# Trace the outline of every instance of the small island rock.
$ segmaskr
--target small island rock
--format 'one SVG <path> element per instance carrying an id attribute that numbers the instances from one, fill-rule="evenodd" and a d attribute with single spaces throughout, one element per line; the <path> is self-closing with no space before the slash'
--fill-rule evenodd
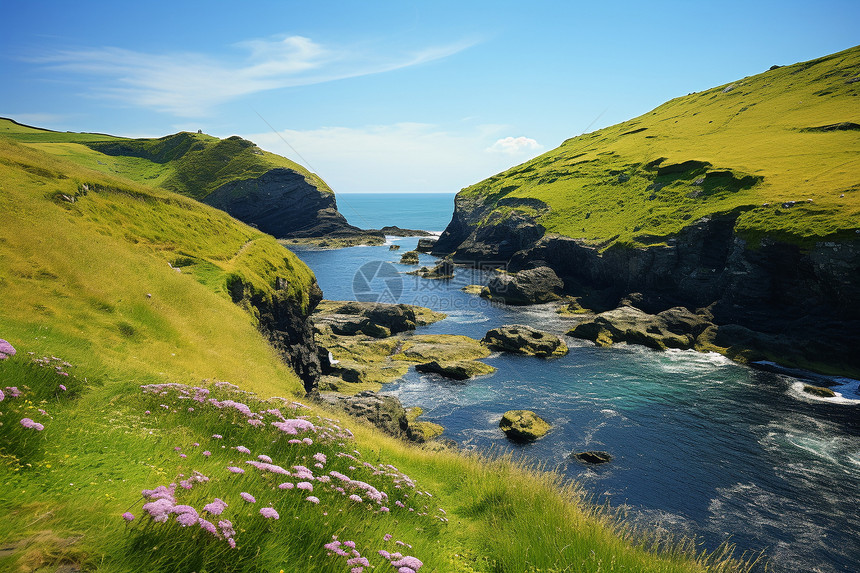
<path id="1" fill-rule="evenodd" d="M 586 451 L 572 454 L 572 457 L 582 462 L 590 464 L 601 464 L 610 462 L 612 460 L 612 456 L 608 452 L 602 451 Z"/>
<path id="2" fill-rule="evenodd" d="M 499 426 L 508 438 L 515 441 L 524 442 L 528 442 L 533 441 L 545 435 L 551 429 L 551 425 L 546 421 L 533 412 L 528 410 L 512 410 L 505 413 L 500 421 Z"/>

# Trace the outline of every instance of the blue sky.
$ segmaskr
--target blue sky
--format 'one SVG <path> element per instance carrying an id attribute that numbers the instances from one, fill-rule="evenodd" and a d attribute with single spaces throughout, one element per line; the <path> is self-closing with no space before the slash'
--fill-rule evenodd
<path id="1" fill-rule="evenodd" d="M 4 33 L 0 38 L 0 115 L 49 129 L 102 132 L 133 137 L 156 136 L 196 129 L 222 137 L 238 134 L 311 167 L 338 192 L 453 192 L 559 145 L 567 138 L 640 115 L 667 100 L 764 71 L 773 64 L 788 64 L 843 50 L 859 43 L 860 1 L 778 2 L 640 2 L 373 1 L 183 2 L 51 2 L 3 0 Z"/>

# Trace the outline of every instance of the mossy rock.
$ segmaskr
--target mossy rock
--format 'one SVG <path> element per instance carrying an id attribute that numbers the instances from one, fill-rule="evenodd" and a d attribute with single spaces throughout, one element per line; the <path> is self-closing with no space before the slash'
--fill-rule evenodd
<path id="1" fill-rule="evenodd" d="M 415 421 L 409 423 L 410 431 L 410 440 L 421 443 L 430 441 L 442 434 L 444 431 L 444 427 L 438 424 L 426 421 Z"/>
<path id="2" fill-rule="evenodd" d="M 809 394 L 819 397 L 827 398 L 831 398 L 836 397 L 836 393 L 830 388 L 811 385 L 804 385 L 803 391 Z"/>
<path id="3" fill-rule="evenodd" d="M 547 434 L 551 428 L 551 424 L 546 421 L 533 412 L 528 410 L 512 410 L 505 413 L 500 421 L 499 426 L 508 438 L 514 441 L 523 442 L 528 442 L 533 441 Z"/>
<path id="4" fill-rule="evenodd" d="M 396 360 L 424 363 L 432 361 L 436 361 L 441 363 L 465 360 L 475 360 L 488 357 L 491 353 L 489 349 L 479 341 L 463 335 L 416 335 L 404 339 L 400 352 L 391 357 Z"/>
<path id="5" fill-rule="evenodd" d="M 433 373 L 438 374 L 444 377 L 456 380 L 465 380 L 482 375 L 490 374 L 496 371 L 496 368 L 487 364 L 474 360 L 460 360 L 462 361 L 444 362 L 432 361 L 416 365 L 416 371 L 424 373 Z"/>
<path id="6" fill-rule="evenodd" d="M 568 353 L 568 348 L 564 341 L 555 335 L 522 325 L 504 325 L 504 326 L 489 330 L 482 341 L 491 348 L 504 351 L 541 357 L 555 357 L 562 356 Z"/>
<path id="7" fill-rule="evenodd" d="M 415 265 L 419 264 L 419 253 L 416 251 L 409 251 L 402 254 L 400 261 L 401 264 L 406 264 Z"/>
<path id="8" fill-rule="evenodd" d="M 468 285 L 460 289 L 464 292 L 468 294 L 479 295 L 483 294 L 486 287 L 482 285 L 472 284 L 474 285 Z M 486 292 L 489 293 L 488 289 Z"/>

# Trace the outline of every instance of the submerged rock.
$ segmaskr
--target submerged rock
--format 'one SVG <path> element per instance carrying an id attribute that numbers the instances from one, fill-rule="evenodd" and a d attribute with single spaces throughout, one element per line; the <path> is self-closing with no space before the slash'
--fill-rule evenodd
<path id="1" fill-rule="evenodd" d="M 464 360 L 449 362 L 440 362 L 436 360 L 416 365 L 416 371 L 424 373 L 433 373 L 456 380 L 466 380 L 481 375 L 491 374 L 497 370 L 494 367 L 484 363 L 474 360 Z"/>
<path id="2" fill-rule="evenodd" d="M 523 270 L 515 274 L 501 273 L 494 276 L 488 283 L 486 296 L 494 300 L 499 300 L 508 304 L 523 305 L 550 302 L 558 299 L 564 283 L 550 267 L 542 266 L 533 269 Z"/>
<path id="3" fill-rule="evenodd" d="M 601 464 L 610 462 L 613 458 L 608 452 L 602 451 L 587 451 L 583 452 L 574 453 L 570 456 L 582 462 L 590 464 Z"/>
<path id="4" fill-rule="evenodd" d="M 803 391 L 809 394 L 820 397 L 829 398 L 836 397 L 836 394 L 831 388 L 809 385 L 804 385 Z"/>
<path id="5" fill-rule="evenodd" d="M 506 325 L 488 331 L 482 341 L 493 349 L 542 357 L 562 356 L 568 353 L 568 347 L 558 336 L 523 325 Z"/>
<path id="6" fill-rule="evenodd" d="M 515 441 L 526 442 L 533 441 L 545 435 L 551 429 L 551 425 L 546 421 L 533 412 L 528 410 L 512 410 L 505 413 L 499 423 L 499 426 L 508 438 Z"/>

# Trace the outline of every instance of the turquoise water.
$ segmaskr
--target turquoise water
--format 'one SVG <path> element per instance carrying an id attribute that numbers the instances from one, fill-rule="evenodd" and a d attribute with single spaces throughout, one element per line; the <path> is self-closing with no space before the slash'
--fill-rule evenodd
<path id="1" fill-rule="evenodd" d="M 396 226 L 407 229 L 417 229 L 435 232 L 442 232 L 451 219 L 455 193 L 425 193 L 403 194 L 374 193 L 337 194 L 338 209 L 347 219 L 350 224 L 366 229 L 377 229 L 387 226 Z"/>
<path id="2" fill-rule="evenodd" d="M 398 396 L 406 406 L 421 405 L 427 419 L 444 425 L 446 436 L 465 448 L 514 453 L 580 481 L 598 501 L 627 509 L 630 521 L 697 538 L 711 550 L 726 540 L 737 545 L 737 553 L 765 551 L 772 571 L 857 572 L 860 568 L 860 402 L 856 381 L 837 388 L 846 396 L 840 403 L 813 398 L 803 393 L 801 379 L 740 366 L 720 356 L 686 351 L 655 352 L 642 347 L 621 345 L 607 349 L 569 338 L 570 354 L 551 360 L 497 353 L 485 361 L 499 369 L 495 374 L 461 384 L 413 371 L 383 390 Z M 363 277 L 378 291 L 401 302 L 426 306 L 448 313 L 448 318 L 420 331 L 482 337 L 488 329 L 504 324 L 526 324 L 562 334 L 576 319 L 558 317 L 551 304 L 525 308 L 501 306 L 462 292 L 460 287 L 486 279 L 482 272 L 459 267 L 453 281 L 432 281 L 397 273 L 415 268 L 397 264 L 400 255 L 384 246 L 297 252 L 315 272 L 327 299 L 355 299 L 355 277 Z M 504 410 L 530 408 L 553 424 L 551 433 L 531 445 L 508 443 L 497 426 Z M 568 458 L 571 451 L 608 450 L 615 458 L 604 466 L 586 466 Z M 431 225 L 400 224 L 396 197 L 388 196 L 389 219 L 380 223 L 433 229 Z M 414 247 L 418 239 L 395 239 L 403 251 Z M 385 218 L 378 203 L 373 217 Z M 436 259 L 422 254 L 422 265 Z"/>

